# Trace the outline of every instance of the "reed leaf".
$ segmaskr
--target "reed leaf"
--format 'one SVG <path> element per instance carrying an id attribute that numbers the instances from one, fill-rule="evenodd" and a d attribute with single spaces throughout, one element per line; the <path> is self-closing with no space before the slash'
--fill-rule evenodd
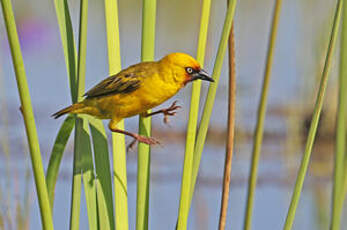
<path id="1" fill-rule="evenodd" d="M 74 38 L 73 33 L 72 24 L 67 0 L 54 0 L 55 9 L 61 37 L 62 46 L 64 53 L 65 60 L 70 86 L 71 98 L 73 103 L 77 103 L 77 73 L 76 62 L 77 58 L 76 54 Z"/>
<path id="2" fill-rule="evenodd" d="M 77 86 L 77 74 L 76 61 L 77 59 L 72 26 L 67 0 L 62 1 L 54 0 L 55 8 L 62 42 L 66 65 L 70 84 L 72 102 L 75 103 L 77 102 L 77 95 L 78 91 Z M 80 209 L 81 193 L 81 182 L 82 178 L 80 173 L 81 169 L 80 164 L 80 155 L 78 154 L 80 143 L 79 138 L 81 131 L 78 132 L 77 130 L 81 130 L 82 124 L 82 119 L 75 119 L 74 155 L 73 162 L 73 169 L 72 192 L 71 199 L 70 222 L 70 230 L 78 230 L 79 228 Z"/>
<path id="3" fill-rule="evenodd" d="M 93 162 L 92 152 L 89 133 L 89 129 L 88 122 L 87 118 L 83 115 L 78 115 L 77 120 L 76 127 L 75 154 L 78 158 L 76 163 L 78 163 L 74 165 L 76 171 L 74 171 L 74 176 L 77 175 L 79 180 L 81 174 L 84 187 L 86 202 L 88 217 L 89 225 L 89 229 L 93 230 L 98 228 L 98 214 L 96 196 L 96 189 Z M 82 191 L 74 191 L 80 193 Z"/>
<path id="4" fill-rule="evenodd" d="M 128 216 L 128 197 L 127 186 L 126 163 L 125 136 L 121 134 L 114 133 L 112 134 L 113 152 L 113 172 L 115 195 L 115 221 L 116 229 L 120 230 L 124 230 L 129 229 Z M 121 69 L 120 43 L 119 34 L 118 9 L 117 1 L 111 0 L 105 0 L 105 13 L 106 21 L 107 41 L 108 49 L 109 69 L 109 73 L 112 74 L 118 73 Z M 124 129 L 124 122 L 123 120 L 118 123 L 117 128 Z"/>
<path id="5" fill-rule="evenodd" d="M 244 223 L 244 230 L 251 230 L 252 216 L 257 178 L 258 167 L 263 136 L 264 124 L 266 114 L 267 98 L 270 82 L 272 66 L 277 35 L 278 26 L 280 18 L 282 0 L 276 0 L 275 5 L 272 21 L 269 44 L 268 46 L 266 63 L 264 77 L 263 81 L 260 101 L 258 107 L 257 117 L 257 121 L 253 139 L 253 146 L 252 155 L 251 166 L 248 183 L 247 202 Z"/>
<path id="6" fill-rule="evenodd" d="M 97 227 L 96 191 L 94 181 L 93 162 L 88 124 L 87 119 L 82 116 L 76 116 L 75 133 L 75 139 L 73 169 L 73 176 L 72 189 L 70 223 L 70 229 L 79 229 L 80 206 L 81 196 L 81 181 L 83 177 L 86 196 L 89 224 L 89 229 L 96 229 Z M 87 38 L 87 20 L 88 2 L 84 0 L 81 0 L 79 42 L 79 48 L 78 59 L 77 59 L 70 14 L 68 4 L 66 0 L 62 1 L 55 0 L 55 7 L 61 36 L 70 85 L 71 91 L 71 95 L 73 103 L 81 100 L 84 92 L 85 78 L 86 36 Z M 76 60 L 78 60 L 78 68 L 76 68 Z"/>
<path id="7" fill-rule="evenodd" d="M 334 178 L 333 192 L 332 203 L 333 201 L 332 208 L 330 228 L 332 230 L 339 230 L 341 223 L 341 217 L 343 209 L 344 199 L 345 195 L 344 190 L 344 164 L 346 140 L 346 113 L 345 109 L 347 105 L 346 103 L 347 91 L 347 66 L 346 68 L 347 60 L 347 48 L 346 44 L 347 40 L 347 4 L 344 4 L 342 10 L 342 24 L 341 37 L 340 64 L 340 69 L 338 87 L 339 87 L 338 94 L 338 107 L 337 114 L 336 137 L 336 147 Z"/>
<path id="8" fill-rule="evenodd" d="M 231 0 L 227 9 L 226 15 L 224 23 L 221 37 L 213 70 L 212 77 L 215 81 L 214 83 L 211 83 L 208 90 L 207 99 L 205 103 L 203 112 L 198 131 L 196 143 L 194 150 L 193 168 L 192 175 L 190 190 L 190 205 L 192 200 L 196 183 L 201 157 L 205 142 L 209 123 L 215 99 L 217 89 L 222 68 L 225 54 L 228 44 L 228 40 L 235 12 L 237 1 L 235 0 Z"/>
<path id="9" fill-rule="evenodd" d="M 315 105 L 307 139 L 304 153 L 301 162 L 292 197 L 285 224 L 283 230 L 291 230 L 294 220 L 297 207 L 300 197 L 305 177 L 309 163 L 313 145 L 315 139 L 317 128 L 319 121 L 321 111 L 323 104 L 324 97 L 328 81 L 330 69 L 337 37 L 338 35 L 338 30 L 340 22 L 343 2 L 342 0 L 338 0 L 336 9 L 328 48 L 324 66 Z"/>
<path id="10" fill-rule="evenodd" d="M 74 148 L 73 169 L 72 191 L 71 200 L 70 221 L 70 225 L 69 229 L 72 230 L 79 230 L 80 211 L 81 197 L 81 190 L 82 178 L 80 172 L 81 172 L 81 168 L 80 166 L 81 162 L 80 157 L 77 151 L 80 145 L 78 140 L 80 139 L 78 133 L 82 133 L 81 132 L 77 132 L 77 129 L 81 131 L 82 124 L 83 119 L 76 119 L 75 124 L 75 132 L 74 141 L 75 139 Z"/>
<path id="11" fill-rule="evenodd" d="M 55 186 L 58 178 L 58 174 L 60 165 L 66 145 L 73 129 L 75 124 L 75 120 L 73 116 L 68 116 L 64 121 L 59 131 L 54 143 L 46 173 L 46 179 L 48 192 L 50 200 L 50 206 L 53 212 L 54 201 L 55 193 Z"/>
<path id="12" fill-rule="evenodd" d="M 39 205 L 41 217 L 42 229 L 53 230 L 53 222 L 49 199 L 45 177 L 41 156 L 39 143 L 31 101 L 30 95 L 26 78 L 26 74 L 22 55 L 18 35 L 14 16 L 12 6 L 10 0 L 1 0 L 1 4 L 3 12 L 6 29 L 11 51 L 12 59 L 14 67 L 18 90 L 21 103 L 21 110 L 23 115 L 27 136 L 30 152 L 31 161 L 32 165 Z"/>
<path id="13" fill-rule="evenodd" d="M 177 229 L 185 229 L 187 225 L 190 203 L 190 190 L 192 175 L 192 170 L 194 155 L 194 151 L 199 107 L 200 96 L 201 86 L 201 81 L 193 81 L 189 117 L 186 135 L 186 139 L 185 154 L 182 177 L 181 192 L 177 225 Z M 202 68 L 203 67 L 205 55 L 206 42 L 207 38 L 209 20 L 211 4 L 211 0 L 204 0 L 202 3 L 202 7 L 200 24 L 200 28 L 198 44 L 197 51 L 197 60 L 200 64 Z"/>
<path id="14" fill-rule="evenodd" d="M 112 187 L 112 183 L 109 154 L 107 138 L 103 124 L 100 120 L 92 118 L 88 118 L 89 124 L 93 141 L 95 165 L 96 179 L 97 199 L 98 215 L 99 219 L 98 220 L 99 226 L 103 226 L 102 229 L 109 230 L 114 228 L 113 204 Z"/>
<path id="15" fill-rule="evenodd" d="M 147 230 L 148 228 L 149 195 L 150 173 L 150 146 L 143 143 L 138 143 L 138 158 L 137 181 L 137 195 L 136 218 L 136 230 Z M 142 21 L 142 35 L 141 58 L 142 61 L 154 61 L 155 43 L 155 36 L 156 14 L 156 0 L 143 0 Z M 139 122 L 139 134 L 145 136 L 151 136 L 151 118 L 140 117 Z M 149 113 L 152 111 L 146 111 Z"/>
<path id="16" fill-rule="evenodd" d="M 109 160 L 107 139 L 103 125 L 100 120 L 89 118 L 91 133 L 93 137 L 93 143 L 95 158 L 95 169 L 97 176 L 96 180 L 93 170 L 93 159 L 90 144 L 88 124 L 87 120 L 81 121 L 83 129 L 81 136 L 84 149 L 83 154 L 85 154 L 81 164 L 87 201 L 88 216 L 91 229 L 96 229 L 98 224 L 104 228 L 102 229 L 114 229 L 113 206 L 112 190 L 110 166 Z M 78 95 L 80 100 L 85 91 L 84 87 L 85 71 L 86 45 L 87 31 L 87 25 L 88 1 L 81 1 L 80 30 L 78 68 Z M 69 17 L 66 21 L 70 21 Z M 98 193 L 96 193 L 96 189 L 98 189 Z M 96 202 L 98 207 L 96 209 Z"/>
<path id="17" fill-rule="evenodd" d="M 77 74 L 76 61 L 77 59 L 75 46 L 72 25 L 67 0 L 54 0 L 55 9 L 61 37 L 63 51 L 64 53 L 66 66 L 69 80 L 72 103 L 77 103 Z M 76 144 L 78 135 L 76 130 L 82 128 L 78 128 L 77 124 L 82 122 L 77 120 L 75 122 L 75 135 L 74 139 L 75 141 L 74 148 L 73 169 L 72 192 L 71 200 L 70 221 L 70 230 L 78 230 L 79 228 L 80 209 L 81 191 L 81 177 L 79 167 L 78 168 L 80 157 L 76 154 L 78 149 Z M 78 126 L 81 127 L 81 123 Z"/>
<path id="18" fill-rule="evenodd" d="M 96 196 L 96 188 L 94 171 L 92 151 L 91 147 L 89 129 L 88 122 L 87 118 L 83 115 L 78 115 L 76 119 L 80 121 L 76 124 L 77 139 L 75 143 L 77 151 L 76 150 L 75 154 L 79 155 L 80 164 L 76 165 L 81 167 L 77 170 L 80 170 L 77 174 L 81 173 L 82 175 L 86 201 L 89 225 L 89 229 L 94 230 L 98 229 L 98 214 Z M 85 91 L 85 80 L 86 58 L 87 34 L 88 8 L 88 0 L 80 0 L 80 17 L 79 32 L 78 55 L 77 84 L 77 88 L 78 90 L 77 95 L 78 101 L 83 100 L 83 95 Z"/>
<path id="19" fill-rule="evenodd" d="M 113 203 L 112 188 L 112 182 L 110 164 L 108 145 L 107 138 L 103 124 L 101 120 L 90 117 L 89 116 L 88 120 L 93 142 L 95 166 L 96 179 L 92 172 L 93 161 L 92 157 L 89 157 L 90 162 L 89 167 L 91 170 L 90 176 L 90 180 L 95 179 L 95 185 L 91 180 L 91 185 L 96 187 L 96 196 L 97 202 L 94 199 L 95 192 L 93 187 L 90 194 L 91 200 L 90 202 L 92 206 L 88 214 L 89 219 L 91 216 L 95 222 L 97 216 L 97 221 L 98 227 L 101 227 L 106 230 L 110 229 L 114 229 L 115 224 L 114 221 Z M 84 35 L 86 38 L 86 27 L 83 37 Z M 93 205 L 96 202 L 97 208 Z M 96 227 L 96 223 L 93 223 L 95 227 Z"/>

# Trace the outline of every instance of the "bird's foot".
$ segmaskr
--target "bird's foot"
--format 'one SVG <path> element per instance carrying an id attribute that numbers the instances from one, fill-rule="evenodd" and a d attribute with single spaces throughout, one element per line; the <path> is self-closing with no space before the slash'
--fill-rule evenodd
<path id="1" fill-rule="evenodd" d="M 181 106 L 177 105 L 176 105 L 178 101 L 177 100 L 173 102 L 170 107 L 162 110 L 163 115 L 164 113 L 164 118 L 163 120 L 165 124 L 168 124 L 169 122 L 169 116 L 173 116 L 176 115 L 177 111 L 175 111 L 181 108 Z"/>
<path id="2" fill-rule="evenodd" d="M 141 135 L 136 134 L 134 137 L 135 139 L 136 140 L 142 143 L 148 144 L 149 145 L 153 145 L 160 144 L 160 142 L 154 138 L 150 137 L 146 137 Z"/>
<path id="3" fill-rule="evenodd" d="M 128 144 L 126 148 L 127 152 L 132 151 L 134 151 L 135 143 L 136 145 L 137 141 L 136 139 L 133 139 L 130 144 Z"/>
<path id="4" fill-rule="evenodd" d="M 154 112 L 148 113 L 143 113 L 142 116 L 147 117 L 162 113 L 163 115 L 164 113 L 164 123 L 167 124 L 168 124 L 169 120 L 168 117 L 176 115 L 177 111 L 176 110 L 182 107 L 178 105 L 177 106 L 177 100 L 173 102 L 169 108 L 159 110 Z"/>
<path id="5" fill-rule="evenodd" d="M 138 142 L 144 143 L 150 145 L 155 145 L 159 144 L 160 146 L 160 142 L 157 140 L 155 138 L 142 136 L 143 135 L 134 134 L 133 136 L 134 140 L 127 146 L 127 151 L 132 150 L 134 147 L 137 141 Z"/>

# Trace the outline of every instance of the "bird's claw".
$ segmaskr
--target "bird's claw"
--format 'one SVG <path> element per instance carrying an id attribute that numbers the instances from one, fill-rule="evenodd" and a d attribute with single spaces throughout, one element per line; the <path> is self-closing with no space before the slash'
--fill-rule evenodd
<path id="1" fill-rule="evenodd" d="M 126 147 L 127 152 L 135 150 L 134 149 L 134 147 L 137 141 L 137 139 L 133 139 L 131 143 L 127 145 L 127 149 Z"/>
<path id="2" fill-rule="evenodd" d="M 181 106 L 177 105 L 176 105 L 178 101 L 177 100 L 173 102 L 170 107 L 164 110 L 163 111 L 164 116 L 164 120 L 163 120 L 165 124 L 168 124 L 169 122 L 169 118 L 167 117 L 171 116 L 175 116 L 177 112 L 176 110 L 182 108 Z"/>
<path id="3" fill-rule="evenodd" d="M 142 143 L 148 144 L 149 145 L 153 145 L 160 144 L 160 142 L 154 138 L 150 137 L 142 137 L 142 135 L 140 140 L 137 140 Z"/>
<path id="4" fill-rule="evenodd" d="M 128 144 L 126 149 L 128 153 L 128 151 L 132 151 L 133 150 L 136 143 L 137 142 L 139 142 L 150 145 L 161 145 L 161 143 L 157 140 L 155 138 L 142 136 L 140 135 L 136 135 L 135 134 L 134 139 L 129 145 Z"/>

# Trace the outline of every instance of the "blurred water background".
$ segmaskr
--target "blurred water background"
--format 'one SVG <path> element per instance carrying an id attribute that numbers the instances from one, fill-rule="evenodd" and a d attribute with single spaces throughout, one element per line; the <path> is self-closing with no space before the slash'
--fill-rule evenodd
<path id="1" fill-rule="evenodd" d="M 293 0 L 284 1 L 280 24 L 269 96 L 268 113 L 265 124 L 265 137 L 261 156 L 255 204 L 253 228 L 259 230 L 282 229 L 306 135 L 305 128 L 309 122 L 328 41 L 336 0 Z M 241 229 L 245 210 L 247 181 L 252 144 L 252 133 L 255 125 L 257 104 L 259 100 L 271 15 L 274 1 L 264 0 L 243 0 L 238 2 L 235 21 L 237 79 L 236 140 L 232 172 L 230 205 L 227 225 L 233 229 Z M 53 120 L 50 115 L 70 103 L 67 75 L 53 1 L 31 0 L 12 0 L 21 43 L 44 162 L 47 167 L 51 149 L 62 120 Z M 22 118 L 19 109 L 19 99 L 3 19 L 1 13 L 0 28 L 0 104 L 1 108 L 0 125 L 0 216 L 14 228 L 16 217 L 21 215 L 30 229 L 40 229 L 40 219 Z M 153 118 L 154 136 L 160 139 L 163 145 L 152 148 L 151 184 L 150 189 L 150 229 L 174 229 L 177 217 L 184 149 L 185 131 L 188 117 L 191 87 L 187 86 L 176 97 L 163 104 L 167 106 L 176 98 L 183 107 L 176 116 L 171 118 L 170 126 L 164 125 L 161 116 Z M 330 214 L 335 116 L 336 111 L 337 65 L 335 60 L 318 136 L 314 149 L 311 165 L 297 213 L 294 229 L 327 229 Z M 207 141 L 202 160 L 197 189 L 189 221 L 189 229 L 216 229 L 218 223 L 225 148 L 227 97 L 227 69 L 226 64 L 222 74 Z M 157 11 L 156 58 L 158 59 L 171 52 L 185 52 L 195 56 L 199 26 L 201 1 L 185 0 L 159 0 Z M 104 8 L 103 1 L 89 1 L 89 16 L 86 81 L 86 89 L 90 88 L 108 74 Z M 141 30 L 141 1 L 131 0 L 119 0 L 122 67 L 126 67 L 140 61 Z M 54 221 L 56 229 L 68 229 L 72 173 L 72 143 L 71 138 L 63 160 L 56 190 L 56 200 L 54 210 Z M 211 74 L 223 23 L 226 6 L 226 0 L 214 0 L 212 4 L 205 68 Z M 136 153 L 130 152 L 128 156 L 128 189 L 130 228 L 135 229 L 136 179 Z M 69 1 L 76 36 L 79 8 L 78 1 Z M 87 229 L 88 224 L 85 205 L 81 207 L 81 229 Z M 126 128 L 132 131 L 137 131 L 137 118 L 126 119 Z M 207 84 L 203 83 L 202 104 L 206 94 Z M 344 217 L 343 229 L 347 229 L 347 221 Z"/>

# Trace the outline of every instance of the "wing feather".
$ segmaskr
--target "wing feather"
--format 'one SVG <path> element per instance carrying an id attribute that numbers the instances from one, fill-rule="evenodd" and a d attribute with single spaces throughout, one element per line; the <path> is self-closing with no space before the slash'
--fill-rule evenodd
<path id="1" fill-rule="evenodd" d="M 138 71 L 133 71 L 132 73 L 129 67 L 126 71 L 121 71 L 120 73 L 111 76 L 102 81 L 83 95 L 87 97 L 88 98 L 105 96 L 113 94 L 123 94 L 130 93 L 138 89 L 141 85 L 141 80 L 144 76 Z"/>

